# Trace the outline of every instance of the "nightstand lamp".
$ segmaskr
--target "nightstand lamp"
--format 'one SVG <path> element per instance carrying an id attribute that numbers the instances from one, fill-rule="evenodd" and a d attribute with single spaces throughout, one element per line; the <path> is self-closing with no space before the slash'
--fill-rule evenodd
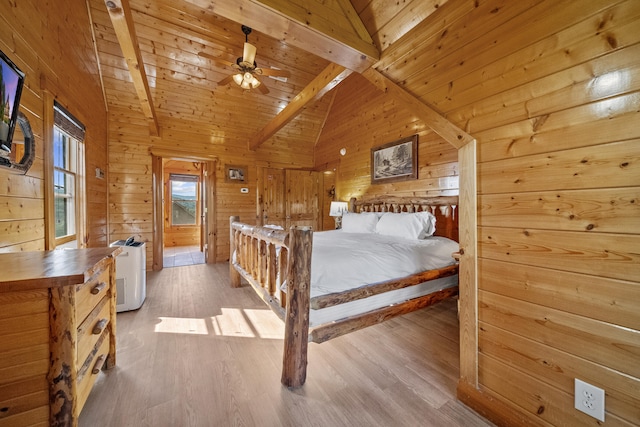
<path id="1" fill-rule="evenodd" d="M 329 215 L 334 217 L 335 223 L 335 228 L 340 230 L 341 226 L 342 215 L 348 211 L 348 202 L 340 202 L 332 201 L 330 206 L 330 210 Z"/>

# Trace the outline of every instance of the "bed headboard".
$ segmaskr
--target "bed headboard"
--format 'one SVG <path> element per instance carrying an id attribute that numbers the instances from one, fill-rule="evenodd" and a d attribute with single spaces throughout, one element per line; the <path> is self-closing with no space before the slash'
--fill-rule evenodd
<path id="1" fill-rule="evenodd" d="M 352 197 L 349 203 L 349 212 L 411 212 L 428 211 L 435 215 L 436 219 L 436 230 L 435 235 L 447 237 L 455 241 L 459 241 L 458 223 L 458 196 L 442 196 L 438 197 L 426 197 L 422 198 L 418 197 L 379 197 L 360 200 Z"/>

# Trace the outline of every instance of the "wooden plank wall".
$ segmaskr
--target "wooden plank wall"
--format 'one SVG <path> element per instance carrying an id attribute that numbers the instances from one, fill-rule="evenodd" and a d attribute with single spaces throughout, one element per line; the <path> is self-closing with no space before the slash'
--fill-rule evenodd
<path id="1" fill-rule="evenodd" d="M 35 0 L 22 0 L 18 2 L 0 2 L 0 48 L 26 75 L 20 109 L 29 120 L 36 141 L 36 158 L 30 170 L 24 175 L 0 169 L 0 251 L 7 252 L 45 249 L 45 231 L 43 137 L 44 128 L 43 119 L 44 104 L 41 78 L 46 81 L 46 87 L 58 101 L 86 125 L 86 188 L 90 195 L 87 210 L 86 244 L 90 247 L 105 246 L 107 242 L 107 180 L 96 178 L 95 167 L 107 171 L 106 142 L 106 111 L 99 80 L 88 14 L 83 2 L 80 7 L 61 7 L 54 3 L 45 3 Z"/>
<path id="2" fill-rule="evenodd" d="M 310 163 L 298 163 L 296 152 L 300 149 L 292 142 L 287 144 L 291 149 L 275 150 L 272 141 L 254 152 L 237 146 L 234 141 L 219 140 L 212 144 L 210 135 L 195 128 L 180 131 L 161 129 L 161 137 L 151 137 L 141 111 L 133 111 L 111 107 L 109 113 L 110 122 L 109 151 L 110 173 L 109 213 L 111 234 L 110 240 L 122 239 L 134 235 L 139 240 L 147 242 L 147 270 L 152 268 L 153 215 L 152 174 L 150 148 L 155 147 L 172 150 L 178 157 L 181 151 L 200 153 L 217 156 L 216 185 L 216 260 L 226 260 L 229 256 L 228 219 L 232 214 L 239 215 L 245 222 L 255 222 L 257 163 L 278 166 L 311 167 L 312 155 L 301 156 L 302 160 Z M 247 166 L 247 182 L 243 184 L 227 183 L 224 178 L 226 165 L 236 165 Z M 241 193 L 241 187 L 249 188 L 249 193 Z"/>
<path id="3" fill-rule="evenodd" d="M 401 196 L 415 195 L 422 196 L 458 195 L 457 151 L 448 143 L 431 131 L 422 120 L 418 119 L 381 92 L 360 75 L 353 74 L 338 87 L 335 99 L 317 146 L 315 156 L 316 168 L 320 170 L 330 170 L 336 167 L 336 200 L 347 201 L 352 197 L 372 196 L 394 194 Z M 409 136 L 418 134 L 418 180 L 386 184 L 370 184 L 371 148 Z M 339 155 L 341 148 L 345 148 L 347 153 L 343 156 Z"/>
<path id="4" fill-rule="evenodd" d="M 47 288 L 29 291 L 0 293 L 0 299 L 3 309 L 0 313 L 0 330 L 4 334 L 0 344 L 0 404 L 3 409 L 0 413 L 0 426 L 22 426 L 47 425 L 49 421 L 49 396 L 46 377 L 49 371 L 50 357 L 49 342 L 50 338 L 49 323 L 49 291 Z"/>
<path id="5" fill-rule="evenodd" d="M 478 384 L 462 384 L 460 398 L 501 425 L 598 425 L 598 421 L 574 409 L 574 377 L 606 390 L 606 424 L 628 426 L 640 424 L 640 261 L 640 126 L 640 2 L 613 0 L 574 1 L 540 0 L 516 2 L 451 0 L 382 56 L 382 71 L 478 139 L 479 324 L 478 365 Z M 369 186 L 369 147 L 411 133 L 416 123 L 377 93 L 348 81 L 339 92 L 316 154 L 317 166 L 335 157 L 340 146 L 348 148 L 336 178 L 339 198 L 379 191 Z M 390 191 L 431 191 L 427 181 L 418 180 Z M 425 168 L 421 142 L 421 177 Z M 461 354 L 461 364 L 474 358 Z M 442 165 L 455 170 L 455 162 Z"/>
<path id="6" fill-rule="evenodd" d="M 581 2 L 546 2 L 523 12 L 518 21 L 537 23 L 520 27 L 518 42 L 485 59 L 483 77 L 456 76 L 454 84 L 463 103 L 454 106 L 451 117 L 467 125 L 479 142 L 479 380 L 483 391 L 533 419 L 560 425 L 596 424 L 596 420 L 573 409 L 574 377 L 606 390 L 606 422 L 611 425 L 640 425 L 640 252 L 640 166 L 639 91 L 640 71 L 640 5 L 637 1 Z M 487 43 L 491 34 L 472 42 Z M 441 108 L 449 109 L 450 102 L 442 99 Z"/>

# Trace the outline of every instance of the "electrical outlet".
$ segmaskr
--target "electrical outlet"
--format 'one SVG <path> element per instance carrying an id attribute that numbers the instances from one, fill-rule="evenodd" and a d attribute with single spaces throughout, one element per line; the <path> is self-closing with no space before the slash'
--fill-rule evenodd
<path id="1" fill-rule="evenodd" d="M 605 412 L 605 394 L 604 390 L 580 380 L 575 378 L 574 405 L 576 409 L 593 417 L 603 422 L 604 422 Z"/>

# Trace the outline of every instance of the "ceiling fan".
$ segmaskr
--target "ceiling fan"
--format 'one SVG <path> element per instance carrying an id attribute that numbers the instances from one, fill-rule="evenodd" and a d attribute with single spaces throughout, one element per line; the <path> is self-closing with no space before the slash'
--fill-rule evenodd
<path id="1" fill-rule="evenodd" d="M 268 89 L 257 77 L 258 76 L 290 77 L 290 72 L 285 70 L 269 69 L 258 68 L 255 59 L 257 48 L 248 42 L 248 36 L 253 30 L 249 27 L 242 25 L 242 30 L 245 35 L 245 40 L 243 52 L 243 56 L 238 58 L 235 63 L 220 59 L 205 52 L 199 52 L 198 55 L 212 60 L 224 66 L 230 67 L 235 70 L 233 74 L 218 82 L 218 85 L 225 85 L 233 81 L 243 89 L 248 90 L 257 88 L 264 94 L 270 93 Z"/>

